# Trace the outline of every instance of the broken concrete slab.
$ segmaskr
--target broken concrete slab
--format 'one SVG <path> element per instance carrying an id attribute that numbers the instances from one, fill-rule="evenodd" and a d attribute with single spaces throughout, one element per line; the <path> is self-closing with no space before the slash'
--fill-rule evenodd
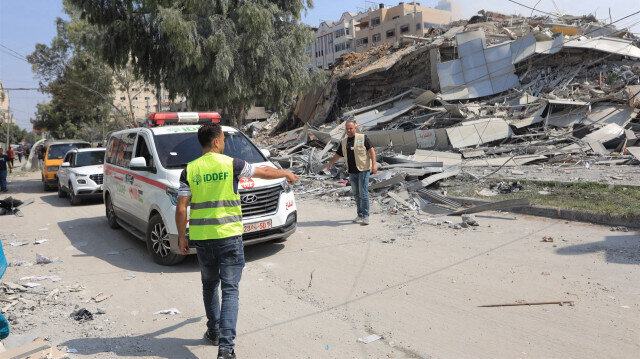
<path id="1" fill-rule="evenodd" d="M 479 145 L 510 137 L 513 133 L 507 122 L 503 119 L 499 118 L 489 118 L 480 120 L 468 121 L 459 126 L 447 128 L 447 134 L 452 147 L 457 149 Z"/>

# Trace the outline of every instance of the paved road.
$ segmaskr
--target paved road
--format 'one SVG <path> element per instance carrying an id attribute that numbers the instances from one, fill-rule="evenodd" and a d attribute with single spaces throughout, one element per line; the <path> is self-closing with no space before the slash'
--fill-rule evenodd
<path id="1" fill-rule="evenodd" d="M 381 213 L 377 205 L 368 228 L 349 223 L 355 211 L 338 202 L 299 201 L 299 230 L 286 243 L 266 243 L 246 248 L 247 263 L 241 284 L 241 304 L 236 351 L 241 358 L 640 358 L 640 237 L 637 232 L 613 232 L 604 227 L 500 213 L 479 215 L 480 228 L 459 230 L 412 223 L 400 216 Z M 101 201 L 73 207 L 54 192 L 43 193 L 37 174 L 12 179 L 13 196 L 24 199 L 33 196 L 37 202 L 25 208 L 23 218 L 0 216 L 0 237 L 9 260 L 35 261 L 36 252 L 54 258 L 54 264 L 10 267 L 2 281 L 20 282 L 21 277 L 33 275 L 56 275 L 62 278 L 58 283 L 45 280 L 33 291 L 47 293 L 56 288 L 62 291 L 57 301 L 45 302 L 32 310 L 18 309 L 13 335 L 37 334 L 49 337 L 55 345 L 78 349 L 77 357 L 212 358 L 217 351 L 201 339 L 205 326 L 197 262 L 194 256 L 176 267 L 162 267 L 151 262 L 144 244 L 122 230 L 113 231 L 107 226 Z M 483 308 L 479 305 L 519 301 L 573 300 L 576 306 L 544 306 Z M 77 305 L 94 312 L 101 306 L 107 313 L 81 324 L 68 317 Z M 355 341 L 374 332 L 385 338 L 366 345 Z M 101 303 L 83 302 L 100 292 L 113 296 Z M 157 311 L 176 307 L 182 313 L 174 316 L 153 315 Z M 42 297 L 35 294 L 22 294 L 30 303 Z M 67 289 L 79 283 L 86 288 L 78 293 Z M 7 243 L 22 240 L 29 244 L 15 248 Z M 540 242 L 545 235 L 555 238 L 553 243 Z M 45 244 L 32 245 L 37 238 L 49 239 Z"/>

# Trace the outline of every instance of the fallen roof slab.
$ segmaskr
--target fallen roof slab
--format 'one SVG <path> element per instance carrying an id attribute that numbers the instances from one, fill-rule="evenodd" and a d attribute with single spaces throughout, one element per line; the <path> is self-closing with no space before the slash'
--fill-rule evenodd
<path id="1" fill-rule="evenodd" d="M 612 123 L 585 136 L 585 140 L 596 140 L 605 143 L 609 141 L 620 137 L 624 135 L 624 128 L 614 123 Z"/>
<path id="2" fill-rule="evenodd" d="M 620 55 L 621 56 L 627 56 L 636 58 L 640 58 L 640 48 L 634 46 L 632 41 L 617 38 L 601 37 L 590 38 L 582 37 L 565 42 L 563 47 L 572 48 L 590 49 L 603 52 Z"/>

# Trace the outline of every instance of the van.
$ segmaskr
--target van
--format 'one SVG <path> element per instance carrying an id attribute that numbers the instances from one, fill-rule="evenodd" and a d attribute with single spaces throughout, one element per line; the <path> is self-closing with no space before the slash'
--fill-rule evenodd
<path id="1" fill-rule="evenodd" d="M 177 227 L 175 221 L 175 213 L 180 174 L 189 162 L 201 156 L 202 149 L 197 139 L 197 131 L 203 123 L 218 122 L 221 116 L 214 112 L 195 113 L 151 113 L 147 127 L 119 131 L 112 134 L 107 142 L 104 169 L 103 195 L 107 219 L 111 228 L 123 228 L 145 242 L 153 260 L 163 265 L 177 264 L 185 258 L 179 252 Z M 284 240 L 295 232 L 297 221 L 297 209 L 292 188 L 284 179 L 270 180 L 243 178 L 238 185 L 241 198 L 244 228 L 243 241 L 245 245 L 274 240 Z M 237 128 L 222 126 L 225 136 L 225 155 L 242 159 L 256 166 L 276 166 L 268 160 L 269 150 L 261 150 Z"/>
<path id="2" fill-rule="evenodd" d="M 91 146 L 88 142 L 76 140 L 54 140 L 52 141 L 47 141 L 44 146 L 43 163 L 41 167 L 41 175 L 44 191 L 48 191 L 58 186 L 58 182 L 57 173 L 61 165 L 66 154 L 71 150 L 77 148 L 88 148 Z"/>

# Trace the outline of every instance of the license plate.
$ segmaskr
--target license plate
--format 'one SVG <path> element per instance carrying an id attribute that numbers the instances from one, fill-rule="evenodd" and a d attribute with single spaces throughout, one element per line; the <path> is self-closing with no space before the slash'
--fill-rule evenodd
<path id="1" fill-rule="evenodd" d="M 259 231 L 270 229 L 272 228 L 272 223 L 271 219 L 266 221 L 258 222 L 247 224 L 244 225 L 244 233 L 247 233 Z"/>

